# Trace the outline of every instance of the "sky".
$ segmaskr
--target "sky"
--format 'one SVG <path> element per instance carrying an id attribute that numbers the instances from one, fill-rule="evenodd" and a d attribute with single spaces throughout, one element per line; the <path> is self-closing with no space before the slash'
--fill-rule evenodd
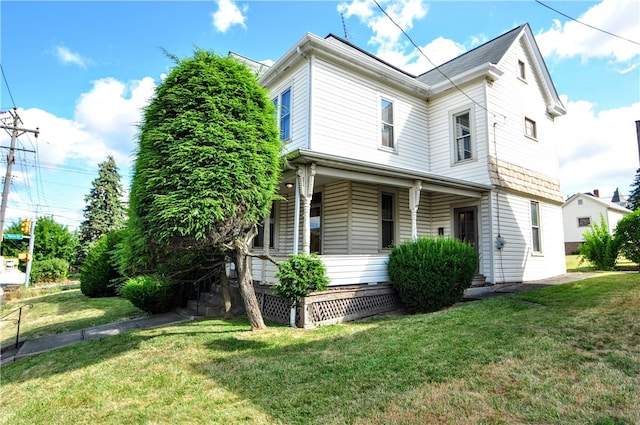
<path id="1" fill-rule="evenodd" d="M 324 1 L 66 1 L 0 1 L 0 6 L 0 61 L 1 67 L 0 120 L 9 119 L 8 111 L 16 108 L 25 129 L 40 129 L 39 137 L 27 132 L 18 139 L 5 222 L 7 226 L 23 217 L 50 216 L 73 231 L 82 223 L 86 198 L 98 173 L 98 164 L 113 155 L 119 168 L 124 189 L 128 192 L 142 111 L 157 86 L 176 63 L 170 57 L 187 58 L 199 47 L 224 56 L 232 51 L 259 61 L 275 61 L 308 32 L 323 37 L 332 33 L 415 75 L 461 54 L 526 22 L 530 25 L 559 94 L 569 114 L 555 120 L 562 196 L 599 189 L 601 198 L 610 198 L 617 187 L 627 197 L 640 164 L 635 122 L 640 119 L 640 0 L 566 1 L 469 1 L 377 0 L 431 60 L 427 60 L 381 10 L 374 0 Z M 0 175 L 4 177 L 10 134 L 0 129 Z"/>

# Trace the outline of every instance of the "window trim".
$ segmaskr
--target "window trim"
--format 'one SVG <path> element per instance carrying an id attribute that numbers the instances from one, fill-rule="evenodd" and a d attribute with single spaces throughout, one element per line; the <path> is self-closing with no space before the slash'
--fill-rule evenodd
<path id="1" fill-rule="evenodd" d="M 450 111 L 449 118 L 450 127 L 451 149 L 451 163 L 455 165 L 469 162 L 477 159 L 477 152 L 474 121 L 475 121 L 474 109 L 470 106 L 466 107 Z M 457 159 L 458 147 L 457 142 L 459 141 L 456 132 L 456 118 L 467 113 L 469 116 L 469 126 L 470 148 L 471 158 Z"/>
<path id="2" fill-rule="evenodd" d="M 380 230 L 378 247 L 382 251 L 389 251 L 393 245 L 398 243 L 398 235 L 399 237 L 398 228 L 398 194 L 396 190 L 380 189 L 379 194 L 379 228 Z M 385 221 L 393 223 L 391 228 L 392 232 L 391 244 L 385 247 L 383 237 L 383 223 Z M 391 196 L 391 210 L 392 216 L 391 220 L 383 218 L 383 196 Z"/>
<path id="3" fill-rule="evenodd" d="M 538 139 L 538 132 L 537 125 L 536 121 L 531 118 L 525 115 L 524 120 L 524 133 L 525 137 L 529 138 L 529 139 L 537 141 Z M 530 128 L 528 124 L 531 124 L 531 128 L 533 131 L 533 135 L 529 135 L 529 128 Z"/>
<path id="4" fill-rule="evenodd" d="M 577 225 L 579 228 L 583 228 L 588 227 L 591 225 L 591 217 L 587 216 L 583 217 L 577 217 Z M 581 220 L 586 220 L 589 222 L 585 224 L 581 224 Z"/>
<path id="5" fill-rule="evenodd" d="M 273 99 L 273 103 L 276 109 L 276 122 L 278 127 L 279 133 L 279 137 L 281 141 L 288 141 L 291 139 L 292 127 L 292 90 L 291 86 L 287 86 L 285 89 L 281 90 L 278 96 Z M 289 94 L 288 98 L 289 102 L 288 109 L 288 114 L 285 115 L 288 117 L 287 129 L 286 133 L 282 131 L 283 126 L 282 123 L 283 118 L 282 109 L 283 104 L 282 101 L 283 95 L 288 92 Z"/>
<path id="6" fill-rule="evenodd" d="M 385 151 L 396 153 L 398 149 L 397 133 L 396 131 L 397 121 L 396 100 L 392 97 L 379 94 L 378 97 L 377 107 L 378 119 L 378 148 Z M 392 122 L 390 123 L 383 121 L 382 114 L 382 102 L 385 101 L 391 103 Z M 392 146 L 385 146 L 383 143 L 383 132 L 382 130 L 384 125 L 388 125 L 391 127 L 392 141 Z"/>
<path id="7" fill-rule="evenodd" d="M 523 59 L 518 59 L 517 62 L 517 76 L 521 81 L 525 82 L 527 81 L 526 76 L 527 76 L 526 67 L 526 63 Z"/>
<path id="8" fill-rule="evenodd" d="M 270 212 L 270 225 L 272 225 L 272 229 L 270 232 L 270 237 L 273 241 L 272 245 L 270 240 L 269 250 L 276 250 L 278 243 L 278 226 L 279 206 L 279 202 L 273 202 Z M 261 245 L 256 245 L 256 239 L 258 235 L 252 239 L 251 245 L 252 249 L 260 250 L 264 250 L 264 243 Z M 258 225 L 258 230 L 260 227 L 264 227 L 264 218 Z"/>
<path id="9" fill-rule="evenodd" d="M 530 218 L 531 240 L 531 245 L 532 253 L 536 255 L 540 255 L 543 251 L 542 240 L 542 230 L 540 202 L 531 200 L 530 203 Z M 536 223 L 534 223 L 534 219 L 533 210 L 534 204 L 536 207 Z M 536 251 L 536 241 L 538 246 Z"/>

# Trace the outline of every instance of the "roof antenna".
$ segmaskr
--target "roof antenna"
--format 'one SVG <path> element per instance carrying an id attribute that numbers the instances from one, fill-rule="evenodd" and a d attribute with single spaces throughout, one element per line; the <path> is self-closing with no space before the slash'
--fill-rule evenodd
<path id="1" fill-rule="evenodd" d="M 349 34 L 348 34 L 344 18 L 344 16 L 341 12 L 341 17 L 343 26 L 344 36 L 345 36 L 345 40 L 349 41 Z"/>

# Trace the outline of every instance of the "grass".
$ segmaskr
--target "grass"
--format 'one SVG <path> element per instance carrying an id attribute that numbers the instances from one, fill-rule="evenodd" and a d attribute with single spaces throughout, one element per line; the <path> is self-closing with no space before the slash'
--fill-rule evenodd
<path id="1" fill-rule="evenodd" d="M 83 295 L 79 289 L 69 289 L 61 291 L 60 287 L 34 288 L 21 288 L 17 294 L 12 294 L 11 299 L 1 305 L 0 316 L 5 316 L 20 306 L 26 304 L 34 306 L 23 308 L 20 329 L 20 340 L 34 338 L 46 335 L 60 333 L 114 322 L 142 315 L 143 313 L 128 301 L 120 297 L 104 298 L 90 298 Z M 17 313 L 12 313 L 0 322 L 0 346 L 4 348 L 15 343 Z"/>
<path id="2" fill-rule="evenodd" d="M 149 330 L 140 330 L 88 342 L 20 360 L 2 368 L 0 379 L 3 396 L 0 424 L 54 423 L 59 424 L 217 424 L 640 424 L 640 284 L 640 273 L 617 273 L 525 293 L 462 304 L 437 313 L 387 318 L 324 327 L 307 331 L 271 325 L 265 332 L 249 332 L 246 320 L 207 320 Z"/>
<path id="3" fill-rule="evenodd" d="M 594 271 L 597 269 L 589 261 L 585 259 L 582 263 L 580 262 L 581 256 L 579 255 L 566 255 L 566 268 L 568 272 L 579 272 Z M 623 257 L 619 257 L 616 263 L 616 268 L 621 269 L 630 269 L 634 268 L 637 269 L 637 264 L 630 261 Z"/>

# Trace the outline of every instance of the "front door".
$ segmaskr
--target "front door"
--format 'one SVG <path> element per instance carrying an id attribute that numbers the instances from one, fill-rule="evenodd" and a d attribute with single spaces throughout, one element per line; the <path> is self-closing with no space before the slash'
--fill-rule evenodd
<path id="1" fill-rule="evenodd" d="M 466 207 L 462 208 L 454 208 L 454 236 L 458 239 L 470 243 L 477 251 L 477 207 Z"/>

